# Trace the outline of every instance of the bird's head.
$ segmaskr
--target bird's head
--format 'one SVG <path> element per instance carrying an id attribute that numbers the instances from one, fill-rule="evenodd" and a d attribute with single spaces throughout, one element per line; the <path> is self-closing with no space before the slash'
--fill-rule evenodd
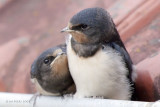
<path id="1" fill-rule="evenodd" d="M 68 66 L 68 62 L 66 52 L 66 45 L 58 45 L 58 46 L 51 48 L 43 52 L 33 63 L 31 67 L 31 73 L 30 71 L 31 77 L 31 79 L 38 81 L 38 84 L 46 91 L 53 93 L 62 93 L 64 91 L 73 84 L 73 80 L 70 74 Z M 37 84 L 35 81 L 35 85 Z M 38 88 L 37 89 L 38 91 Z"/>
<path id="2" fill-rule="evenodd" d="M 102 40 L 107 40 L 109 41 L 112 37 L 111 38 L 111 33 L 113 33 L 114 24 L 108 12 L 101 8 L 88 8 L 81 11 L 72 17 L 67 27 L 62 30 L 62 32 L 66 32 L 70 33 L 75 41 L 79 43 L 98 43 L 104 41 Z"/>
<path id="3" fill-rule="evenodd" d="M 63 92 L 64 91 L 72 84 L 73 84 L 73 80 L 70 74 L 68 66 L 68 62 L 66 52 L 66 45 L 60 45 L 53 48 L 51 48 L 43 52 L 33 63 L 31 67 L 31 73 L 30 71 L 31 77 L 32 79 L 36 79 L 43 89 L 49 92 L 55 93 L 59 92 Z"/>
<path id="4" fill-rule="evenodd" d="M 31 67 L 31 73 L 30 71 L 31 77 L 32 78 L 36 78 L 41 80 L 43 79 L 47 79 L 47 77 L 52 75 L 53 76 L 57 74 L 64 73 L 61 71 L 68 71 L 68 65 L 66 53 L 60 48 L 58 47 L 53 47 L 55 48 L 51 48 L 43 52 L 33 63 Z M 64 67 L 64 70 L 59 68 Z"/>

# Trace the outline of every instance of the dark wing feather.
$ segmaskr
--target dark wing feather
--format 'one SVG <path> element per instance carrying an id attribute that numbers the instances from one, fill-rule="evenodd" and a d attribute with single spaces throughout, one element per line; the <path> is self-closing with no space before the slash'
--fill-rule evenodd
<path id="1" fill-rule="evenodd" d="M 132 70 L 132 65 L 133 65 L 132 61 L 128 53 L 124 47 L 119 45 L 114 42 L 110 42 L 112 43 L 109 43 L 112 48 L 116 50 L 116 51 L 120 53 L 120 54 L 123 58 L 127 68 L 128 68 L 129 72 L 132 72 L 133 68 Z"/>

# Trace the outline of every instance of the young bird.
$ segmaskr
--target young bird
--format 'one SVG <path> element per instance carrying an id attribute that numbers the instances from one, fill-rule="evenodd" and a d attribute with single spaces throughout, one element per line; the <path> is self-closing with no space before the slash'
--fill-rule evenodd
<path id="1" fill-rule="evenodd" d="M 62 30 L 62 32 L 67 32 L 71 35 L 69 41 L 67 45 L 67 53 L 70 72 L 75 83 L 77 91 L 74 96 L 79 98 L 86 97 L 101 97 L 109 99 L 131 100 L 135 100 L 134 88 L 135 90 L 134 83 L 132 76 L 133 74 L 132 62 L 130 57 L 121 39 L 113 21 L 112 20 L 108 12 L 101 8 L 89 8 L 81 11 L 72 17 L 67 27 Z"/>
<path id="2" fill-rule="evenodd" d="M 66 52 L 66 45 L 58 45 L 58 46 L 51 48 L 43 52 L 33 63 L 31 67 L 31 73 L 30 71 L 31 77 L 31 78 L 33 81 L 39 94 L 42 95 L 57 95 L 70 94 L 75 92 L 75 86 L 72 78 L 70 74 L 68 66 L 68 62 Z"/>

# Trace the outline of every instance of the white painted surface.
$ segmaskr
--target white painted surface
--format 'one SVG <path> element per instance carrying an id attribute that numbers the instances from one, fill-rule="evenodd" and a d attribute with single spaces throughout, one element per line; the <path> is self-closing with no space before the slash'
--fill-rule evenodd
<path id="1" fill-rule="evenodd" d="M 46 96 L 42 96 L 37 98 L 35 107 L 160 107 L 160 102 L 136 102 L 132 101 L 116 100 L 99 99 L 95 99 L 87 98 L 77 99 L 69 97 L 61 98 L 62 97 Z M 8 93 L 2 93 L 1 91 L 0 96 L 0 107 L 33 107 L 33 101 L 29 103 L 30 98 L 34 95 L 32 94 L 26 94 Z"/>

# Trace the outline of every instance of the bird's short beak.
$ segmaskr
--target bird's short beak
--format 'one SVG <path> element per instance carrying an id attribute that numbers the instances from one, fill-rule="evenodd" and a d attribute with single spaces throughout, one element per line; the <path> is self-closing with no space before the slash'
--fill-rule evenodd
<path id="1" fill-rule="evenodd" d="M 72 32 L 74 30 L 70 30 L 68 26 L 61 30 L 62 34 L 64 32 Z"/>
<path id="2" fill-rule="evenodd" d="M 58 53 L 57 56 L 65 54 L 65 52 L 60 52 L 62 53 Z"/>

